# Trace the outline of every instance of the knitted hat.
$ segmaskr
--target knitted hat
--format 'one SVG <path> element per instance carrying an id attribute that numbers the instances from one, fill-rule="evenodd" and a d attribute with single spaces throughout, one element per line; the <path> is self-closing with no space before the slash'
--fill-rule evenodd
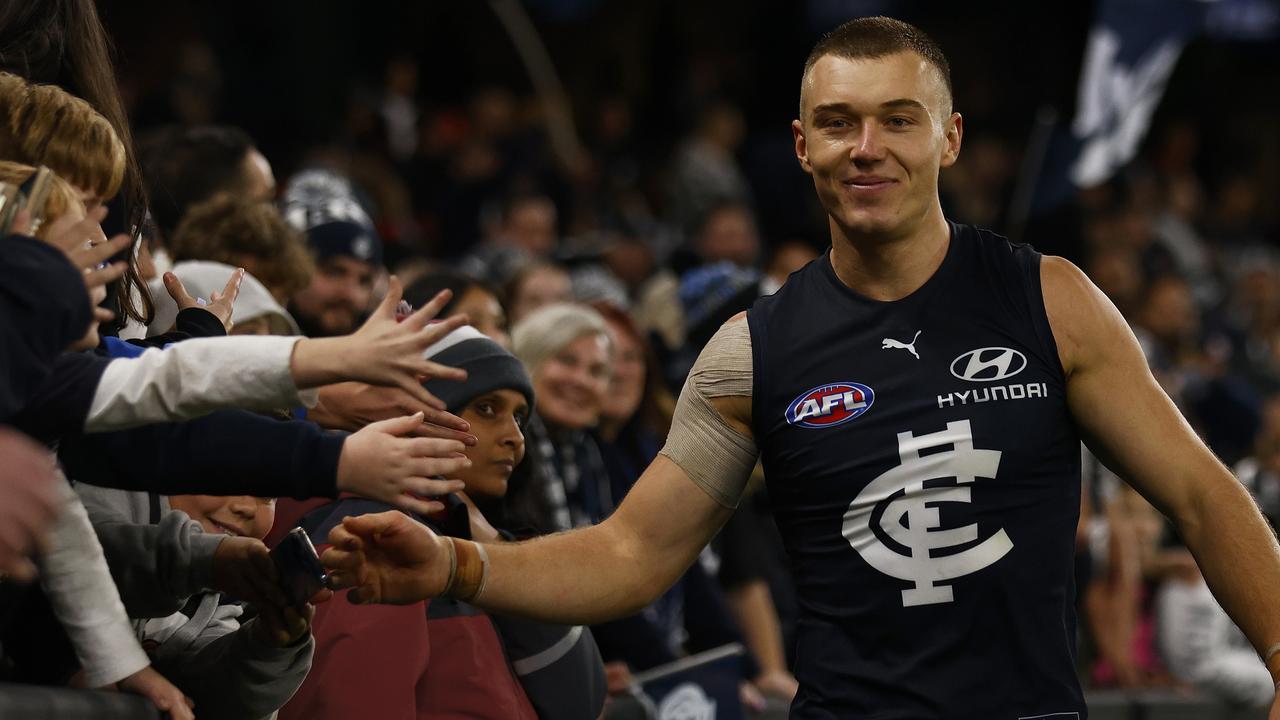
<path id="1" fill-rule="evenodd" d="M 235 302 L 232 320 L 237 323 L 243 323 L 262 317 L 267 317 L 272 335 L 299 335 L 300 331 L 294 319 L 274 298 L 262 283 L 247 272 L 241 283 L 239 294 Z M 192 297 L 208 300 L 213 293 L 222 291 L 236 267 L 230 265 L 209 261 L 184 261 L 173 265 L 172 270 Z M 160 277 L 149 282 L 148 288 L 155 306 L 154 319 L 148 327 L 148 334 L 165 333 L 174 325 L 178 311 L 176 303 L 168 294 Z"/>
<path id="2" fill-rule="evenodd" d="M 424 357 L 440 364 L 467 370 L 468 379 L 461 382 L 433 378 L 426 381 L 424 387 L 443 401 L 450 412 L 458 413 L 473 399 L 493 390 L 510 389 L 523 394 L 532 411 L 534 400 L 532 383 L 523 365 L 507 350 L 471 326 L 461 326 L 424 351 Z"/>
<path id="3" fill-rule="evenodd" d="M 382 265 L 382 246 L 377 234 L 372 229 L 353 222 L 345 221 L 337 221 L 310 227 L 306 231 L 308 245 L 315 255 L 317 260 L 321 262 L 332 256 L 343 255 L 368 263 L 376 267 Z"/>
<path id="4" fill-rule="evenodd" d="M 290 179 L 283 196 L 281 206 L 282 213 L 289 224 L 306 233 L 308 244 L 320 262 L 335 255 L 345 255 L 378 267 L 382 262 L 382 244 L 372 222 L 348 180 L 335 172 L 323 169 L 310 169 L 299 173 Z"/>

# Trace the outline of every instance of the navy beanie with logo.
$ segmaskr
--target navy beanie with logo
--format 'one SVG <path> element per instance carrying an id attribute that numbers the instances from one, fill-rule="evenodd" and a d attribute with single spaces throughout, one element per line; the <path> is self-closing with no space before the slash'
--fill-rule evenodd
<path id="1" fill-rule="evenodd" d="M 382 265 L 382 250 L 381 243 L 376 233 L 372 229 L 350 221 L 335 221 L 314 226 L 306 229 L 307 243 L 320 263 L 331 256 L 344 255 L 377 266 Z"/>
<path id="2" fill-rule="evenodd" d="M 424 351 L 424 357 L 440 364 L 466 370 L 469 376 L 462 382 L 439 379 L 430 379 L 423 383 L 424 388 L 442 400 L 450 412 L 457 414 L 472 400 L 486 393 L 502 389 L 514 390 L 524 395 L 531 412 L 535 401 L 532 383 L 522 363 L 506 349 L 471 326 L 461 326 Z"/>
<path id="3" fill-rule="evenodd" d="M 382 265 L 382 242 L 354 189 L 345 177 L 326 169 L 308 169 L 291 178 L 283 195 L 281 209 L 286 221 L 306 234 L 308 244 L 319 262 L 334 256 L 348 256 L 375 266 Z"/>

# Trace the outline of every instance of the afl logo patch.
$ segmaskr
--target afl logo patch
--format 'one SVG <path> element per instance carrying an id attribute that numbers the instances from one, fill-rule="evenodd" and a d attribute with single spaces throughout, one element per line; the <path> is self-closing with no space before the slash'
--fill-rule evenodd
<path id="1" fill-rule="evenodd" d="M 824 428 L 836 426 L 857 418 L 869 410 L 874 401 L 875 394 L 871 387 L 862 384 L 849 382 L 841 382 L 821 385 L 801 394 L 788 407 L 785 414 L 788 424 L 810 428 Z"/>

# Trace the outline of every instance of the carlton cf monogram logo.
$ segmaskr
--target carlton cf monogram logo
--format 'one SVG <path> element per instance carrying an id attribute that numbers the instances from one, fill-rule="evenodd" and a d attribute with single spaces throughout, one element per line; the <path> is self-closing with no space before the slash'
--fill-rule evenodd
<path id="1" fill-rule="evenodd" d="M 980 543 L 959 552 L 936 553 L 978 541 L 977 525 L 942 530 L 940 503 L 971 503 L 971 487 L 977 478 L 995 478 L 1002 452 L 974 448 L 970 421 L 949 422 L 945 430 L 917 437 L 910 432 L 897 434 L 901 464 L 881 474 L 854 499 L 844 517 L 842 534 L 865 561 L 880 572 L 915 585 L 901 592 L 904 607 L 953 602 L 952 586 L 940 583 L 973 573 L 999 560 L 1014 547 L 1003 528 Z M 955 485 L 925 485 L 926 481 L 954 478 Z M 891 542 L 883 542 L 873 526 L 873 521 Z"/>
<path id="2" fill-rule="evenodd" d="M 687 682 L 678 686 L 673 690 L 662 700 L 657 709 L 657 720 L 715 720 L 717 703 L 707 695 L 705 691 L 695 683 Z"/>

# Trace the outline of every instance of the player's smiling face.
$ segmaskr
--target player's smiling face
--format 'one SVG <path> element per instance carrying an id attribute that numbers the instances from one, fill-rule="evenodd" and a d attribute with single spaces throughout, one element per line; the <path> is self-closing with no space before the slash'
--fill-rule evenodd
<path id="1" fill-rule="evenodd" d="M 959 151 L 962 126 L 959 114 L 951 112 L 950 98 L 939 70 L 914 52 L 902 52 L 878 58 L 847 59 L 829 54 L 819 59 L 802 81 L 801 119 L 792 123 L 796 154 L 804 170 L 813 176 L 818 196 L 831 219 L 833 233 L 894 238 L 909 235 L 937 204 L 938 170 L 954 163 Z"/>

